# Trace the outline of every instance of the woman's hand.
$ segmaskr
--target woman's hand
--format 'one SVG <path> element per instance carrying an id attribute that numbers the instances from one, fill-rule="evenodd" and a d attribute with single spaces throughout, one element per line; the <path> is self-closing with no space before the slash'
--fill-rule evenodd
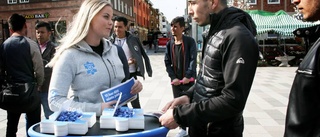
<path id="1" fill-rule="evenodd" d="M 117 101 L 118 100 L 116 100 L 112 101 L 103 103 L 101 103 L 101 108 L 102 112 L 105 108 L 113 108 L 113 105 L 115 105 Z"/>
<path id="2" fill-rule="evenodd" d="M 136 94 L 142 91 L 143 87 L 141 82 L 139 80 L 135 80 L 135 82 L 131 89 L 131 93 L 130 91 L 131 94 Z"/>

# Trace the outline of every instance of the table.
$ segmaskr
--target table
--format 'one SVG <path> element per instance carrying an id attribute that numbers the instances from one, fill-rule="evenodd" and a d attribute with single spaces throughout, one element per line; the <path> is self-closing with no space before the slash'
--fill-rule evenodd
<path id="1" fill-rule="evenodd" d="M 166 137 L 167 133 L 168 133 L 169 129 L 160 125 L 158 118 L 153 116 L 145 115 L 145 128 L 144 130 L 134 129 L 129 129 L 128 131 L 124 132 L 119 132 L 113 129 L 100 129 L 100 124 L 98 118 L 97 121 L 93 127 L 89 129 L 86 135 L 83 136 L 107 137 L 109 136 L 116 137 L 162 137 Z M 52 134 L 40 133 L 40 123 L 38 123 L 29 128 L 28 133 L 30 136 L 39 137 L 39 136 L 44 137 L 54 137 L 54 134 Z M 76 136 L 74 135 L 67 135 L 70 136 Z"/>

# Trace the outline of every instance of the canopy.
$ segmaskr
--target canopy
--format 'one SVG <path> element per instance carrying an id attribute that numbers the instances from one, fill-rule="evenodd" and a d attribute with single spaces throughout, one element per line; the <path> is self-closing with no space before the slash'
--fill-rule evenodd
<path id="1" fill-rule="evenodd" d="M 294 35 L 292 32 L 298 28 L 302 28 L 309 27 L 316 25 L 316 23 L 306 22 L 304 22 L 300 20 L 298 20 L 291 16 L 286 13 L 285 11 L 281 10 L 277 12 L 270 12 L 258 10 L 247 10 L 246 12 L 251 16 L 255 23 L 257 27 L 257 31 L 258 35 L 272 31 L 273 31 L 285 37 L 293 37 Z"/>

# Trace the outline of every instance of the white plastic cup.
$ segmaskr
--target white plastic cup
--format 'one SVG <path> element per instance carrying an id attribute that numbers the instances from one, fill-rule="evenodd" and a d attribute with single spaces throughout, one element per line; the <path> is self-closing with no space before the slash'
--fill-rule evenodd
<path id="1" fill-rule="evenodd" d="M 128 118 L 115 118 L 115 127 L 116 131 L 122 131 L 120 132 L 127 131 L 128 131 L 129 127 L 129 123 Z"/>
<path id="2" fill-rule="evenodd" d="M 54 135 L 57 136 L 64 136 L 68 135 L 68 124 L 65 122 L 55 122 L 54 125 Z"/>

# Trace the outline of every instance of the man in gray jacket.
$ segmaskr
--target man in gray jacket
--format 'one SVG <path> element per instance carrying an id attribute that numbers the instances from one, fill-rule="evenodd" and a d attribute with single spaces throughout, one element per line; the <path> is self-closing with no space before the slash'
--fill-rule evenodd
<path id="1" fill-rule="evenodd" d="M 153 76 L 152 75 L 152 70 L 151 66 L 150 61 L 138 37 L 136 37 L 125 30 L 127 30 L 127 28 L 128 20 L 124 17 L 118 16 L 113 19 L 114 21 L 114 34 L 111 39 L 112 42 L 117 45 L 121 47 L 124 51 L 128 61 L 130 74 L 130 78 L 133 77 L 137 80 L 137 76 L 142 76 L 144 80 L 145 79 L 144 75 L 145 71 L 145 66 L 149 77 Z M 131 102 L 132 107 L 135 108 L 141 108 L 139 100 L 139 94 L 136 99 Z M 145 63 L 144 65 L 143 60 L 143 58 Z"/>

